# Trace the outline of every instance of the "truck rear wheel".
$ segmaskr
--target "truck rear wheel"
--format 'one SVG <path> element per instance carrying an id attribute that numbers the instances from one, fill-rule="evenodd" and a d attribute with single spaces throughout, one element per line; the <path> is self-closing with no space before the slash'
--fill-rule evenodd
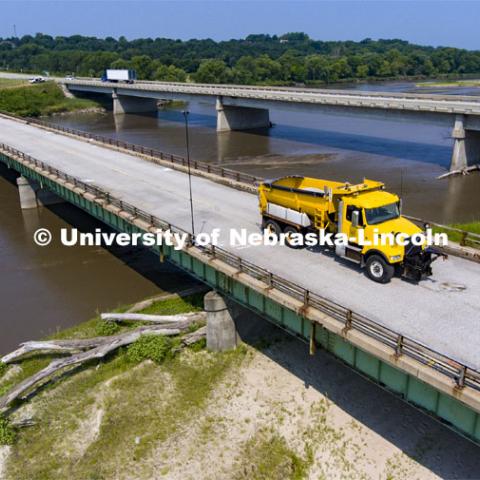
<path id="1" fill-rule="evenodd" d="M 303 248 L 304 245 L 296 245 L 295 243 L 291 243 L 290 240 L 290 235 L 294 235 L 296 236 L 300 233 L 295 227 L 287 225 L 284 229 L 283 231 L 286 237 L 286 245 L 291 248 L 294 249 L 299 249 Z"/>
<path id="2" fill-rule="evenodd" d="M 274 234 L 278 237 L 280 236 L 282 230 L 281 229 L 280 225 L 275 221 L 271 219 L 266 219 L 263 224 L 263 230 L 266 230 Z"/>
<path id="3" fill-rule="evenodd" d="M 368 277 L 372 280 L 378 283 L 387 283 L 390 281 L 394 274 L 395 269 L 393 265 L 388 264 L 381 256 L 377 255 L 371 255 L 367 260 L 366 265 L 366 269 Z"/>

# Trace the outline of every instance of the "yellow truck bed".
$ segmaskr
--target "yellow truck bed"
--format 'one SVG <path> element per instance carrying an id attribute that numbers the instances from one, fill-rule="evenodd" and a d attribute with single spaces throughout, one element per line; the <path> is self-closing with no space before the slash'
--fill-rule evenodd
<path id="1" fill-rule="evenodd" d="M 367 180 L 360 184 L 352 185 L 347 182 L 338 182 L 309 177 L 295 176 L 289 176 L 278 179 L 264 182 L 258 188 L 260 207 L 263 214 L 267 213 L 270 204 L 276 205 L 304 213 L 311 217 L 315 224 L 320 220 L 320 224 L 325 221 L 326 214 L 335 212 L 336 206 L 334 205 L 335 197 L 381 189 L 385 186 L 382 182 Z"/>

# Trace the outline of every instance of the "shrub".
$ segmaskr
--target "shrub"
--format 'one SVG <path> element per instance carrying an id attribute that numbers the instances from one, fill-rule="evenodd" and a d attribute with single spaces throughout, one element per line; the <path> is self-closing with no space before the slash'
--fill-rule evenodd
<path id="1" fill-rule="evenodd" d="M 11 425 L 8 419 L 0 417 L 0 445 L 11 445 L 15 442 L 16 436 L 16 431 Z"/>
<path id="2" fill-rule="evenodd" d="M 96 326 L 95 329 L 97 335 L 100 336 L 109 336 L 114 334 L 118 332 L 120 328 L 116 322 L 112 321 L 99 321 Z"/>
<path id="3" fill-rule="evenodd" d="M 143 335 L 128 347 L 127 352 L 127 357 L 130 361 L 138 363 L 144 360 L 149 359 L 157 363 L 163 362 L 167 357 L 172 356 L 172 347 L 174 346 L 174 342 L 168 337 L 157 335 Z"/>
<path id="4" fill-rule="evenodd" d="M 8 367 L 8 365 L 2 362 L 0 362 L 0 377 L 3 376 L 6 371 Z"/>

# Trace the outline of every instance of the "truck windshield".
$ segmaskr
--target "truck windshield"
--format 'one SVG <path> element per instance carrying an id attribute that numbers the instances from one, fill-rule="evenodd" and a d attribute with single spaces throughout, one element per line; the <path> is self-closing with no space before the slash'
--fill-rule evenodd
<path id="1" fill-rule="evenodd" d="M 400 217 L 399 208 L 397 203 L 393 203 L 391 204 L 385 205 L 375 208 L 365 209 L 366 219 L 368 224 L 372 225 L 377 224 Z"/>

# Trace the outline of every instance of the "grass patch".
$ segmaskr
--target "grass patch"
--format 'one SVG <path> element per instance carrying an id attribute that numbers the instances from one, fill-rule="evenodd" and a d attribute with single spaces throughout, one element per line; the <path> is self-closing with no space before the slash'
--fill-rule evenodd
<path id="1" fill-rule="evenodd" d="M 254 437 L 247 441 L 244 447 L 241 464 L 238 473 L 232 477 L 236 480 L 300 480 L 306 478 L 311 464 L 311 460 L 302 458 L 289 448 L 284 438 L 273 432 L 265 430 L 259 430 Z"/>
<path id="2" fill-rule="evenodd" d="M 156 302 L 140 312 L 144 314 L 167 315 L 172 315 L 189 312 L 199 311 L 203 311 L 203 299 L 206 293 L 199 293 L 184 297 L 178 297 Z"/>
<path id="3" fill-rule="evenodd" d="M 456 81 L 449 81 L 427 82 L 416 83 L 416 87 L 480 87 L 480 80 L 460 80 Z"/>
<path id="4" fill-rule="evenodd" d="M 14 445 L 16 438 L 16 431 L 11 425 L 8 419 L 4 418 L 0 415 L 0 445 Z"/>
<path id="5" fill-rule="evenodd" d="M 142 335 L 140 338 L 127 347 L 127 356 L 128 360 L 135 363 L 139 363 L 144 360 L 151 360 L 160 365 L 167 357 L 173 357 L 172 348 L 175 343 L 176 342 L 169 337 L 154 335 Z"/>
<path id="6" fill-rule="evenodd" d="M 480 235 L 480 221 L 473 221 L 466 223 L 460 223 L 450 224 L 449 226 L 453 228 Z M 446 233 L 450 241 L 460 243 L 464 240 L 464 236 L 459 232 L 457 232 L 446 229 L 440 227 L 434 226 L 432 229 L 434 233 Z M 480 248 L 480 244 L 478 242 L 474 242 L 468 239 L 468 236 L 465 240 L 465 245 L 475 248 Z"/>
<path id="7" fill-rule="evenodd" d="M 29 84 L 27 80 L 17 79 L 8 79 L 0 78 L 0 89 L 15 87 L 22 86 L 29 86 Z"/>
<path id="8" fill-rule="evenodd" d="M 99 107 L 98 103 L 94 101 L 86 99 L 66 98 L 60 87 L 54 82 L 48 82 L 40 84 L 14 86 L 9 88 L 0 88 L 0 111 L 11 113 L 25 117 L 37 117 L 43 115 L 49 115 L 57 113 L 69 112 L 89 108 Z"/>

